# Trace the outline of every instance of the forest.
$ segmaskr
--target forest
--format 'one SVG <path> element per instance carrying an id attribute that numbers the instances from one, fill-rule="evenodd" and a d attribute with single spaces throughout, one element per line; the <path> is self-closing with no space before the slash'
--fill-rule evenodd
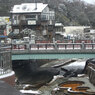
<path id="1" fill-rule="evenodd" d="M 93 27 L 94 29 L 95 25 L 95 5 L 89 4 L 81 0 L 0 0 L 0 16 L 10 16 L 10 11 L 15 4 L 28 3 L 32 3 L 37 2 L 37 3 L 41 2 L 39 3 L 44 3 L 48 4 L 52 11 L 53 9 L 55 12 L 55 17 L 57 22 L 59 22 L 63 23 L 64 26 L 68 26 L 75 25 L 75 26 L 80 25 L 85 25 L 83 26 L 89 25 Z"/>

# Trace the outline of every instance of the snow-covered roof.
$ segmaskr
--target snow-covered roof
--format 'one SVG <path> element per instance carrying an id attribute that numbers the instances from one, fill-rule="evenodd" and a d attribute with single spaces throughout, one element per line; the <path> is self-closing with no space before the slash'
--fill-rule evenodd
<path id="1" fill-rule="evenodd" d="M 14 13 L 31 13 L 34 12 L 32 13 L 36 12 L 34 13 L 38 12 L 42 12 L 44 9 L 45 8 L 49 5 L 48 4 L 38 3 L 23 3 L 19 5 L 14 5 L 13 9 L 11 9 L 13 10 L 9 12 Z"/>

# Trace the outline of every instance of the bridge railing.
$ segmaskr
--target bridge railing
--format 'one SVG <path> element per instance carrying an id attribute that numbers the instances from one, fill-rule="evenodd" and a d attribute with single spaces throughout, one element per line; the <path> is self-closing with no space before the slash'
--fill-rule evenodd
<path id="1" fill-rule="evenodd" d="M 12 45 L 10 44 L 0 44 L 0 51 L 3 51 L 1 50 L 5 51 L 9 51 L 12 47 Z"/>
<path id="2" fill-rule="evenodd" d="M 12 44 L 12 45 L 11 49 L 14 50 L 70 50 L 72 49 L 75 50 L 73 49 L 77 50 L 81 49 L 79 50 L 84 49 L 95 49 L 95 43 L 43 43 L 29 44 L 24 43 L 22 44 Z"/>
<path id="3" fill-rule="evenodd" d="M 9 44 L 0 44 L 0 75 L 6 74 L 10 72 L 11 72 L 12 65 L 11 58 L 11 51 L 10 51 L 11 49 L 11 45 Z"/>

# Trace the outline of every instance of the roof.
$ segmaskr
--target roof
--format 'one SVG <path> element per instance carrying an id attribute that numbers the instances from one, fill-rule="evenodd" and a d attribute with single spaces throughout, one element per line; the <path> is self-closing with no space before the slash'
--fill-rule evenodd
<path id="1" fill-rule="evenodd" d="M 37 13 L 42 12 L 44 9 L 45 8 L 49 5 L 48 4 L 38 3 L 23 3 L 20 5 L 14 5 L 13 9 L 11 9 L 13 10 L 9 12 L 14 13 L 31 13 L 29 12 L 33 13 L 31 12 L 35 13 L 33 12 Z"/>

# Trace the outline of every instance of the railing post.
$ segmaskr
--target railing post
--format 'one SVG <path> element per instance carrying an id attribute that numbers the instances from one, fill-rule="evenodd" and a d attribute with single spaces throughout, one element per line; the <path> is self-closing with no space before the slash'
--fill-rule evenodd
<path id="1" fill-rule="evenodd" d="M 63 44 L 65 45 L 65 50 L 67 48 L 67 44 Z"/>
<path id="2" fill-rule="evenodd" d="M 75 45 L 73 42 L 73 48 L 74 50 L 74 45 Z"/>
<path id="3" fill-rule="evenodd" d="M 47 49 L 47 44 L 45 44 L 45 48 Z"/>
<path id="4" fill-rule="evenodd" d="M 80 49 L 85 49 L 86 48 L 83 40 L 82 43 L 82 48 Z"/>
<path id="5" fill-rule="evenodd" d="M 18 49 L 20 49 L 19 43 L 18 45 Z"/>
<path id="6" fill-rule="evenodd" d="M 94 46 L 92 42 L 92 49 L 94 49 Z"/>
<path id="7" fill-rule="evenodd" d="M 29 50 L 29 43 L 26 44 L 26 49 Z"/>
<path id="8" fill-rule="evenodd" d="M 31 44 L 29 42 L 29 50 L 31 50 Z"/>
<path id="9" fill-rule="evenodd" d="M 11 42 L 11 51 L 13 48 L 13 46 Z"/>
<path id="10" fill-rule="evenodd" d="M 37 46 L 37 47 L 39 51 L 39 43 Z"/>
<path id="11" fill-rule="evenodd" d="M 55 50 L 57 50 L 58 49 L 57 44 L 57 43 L 54 44 Z"/>
<path id="12" fill-rule="evenodd" d="M 24 46 L 24 47 L 26 51 L 26 43 Z"/>

